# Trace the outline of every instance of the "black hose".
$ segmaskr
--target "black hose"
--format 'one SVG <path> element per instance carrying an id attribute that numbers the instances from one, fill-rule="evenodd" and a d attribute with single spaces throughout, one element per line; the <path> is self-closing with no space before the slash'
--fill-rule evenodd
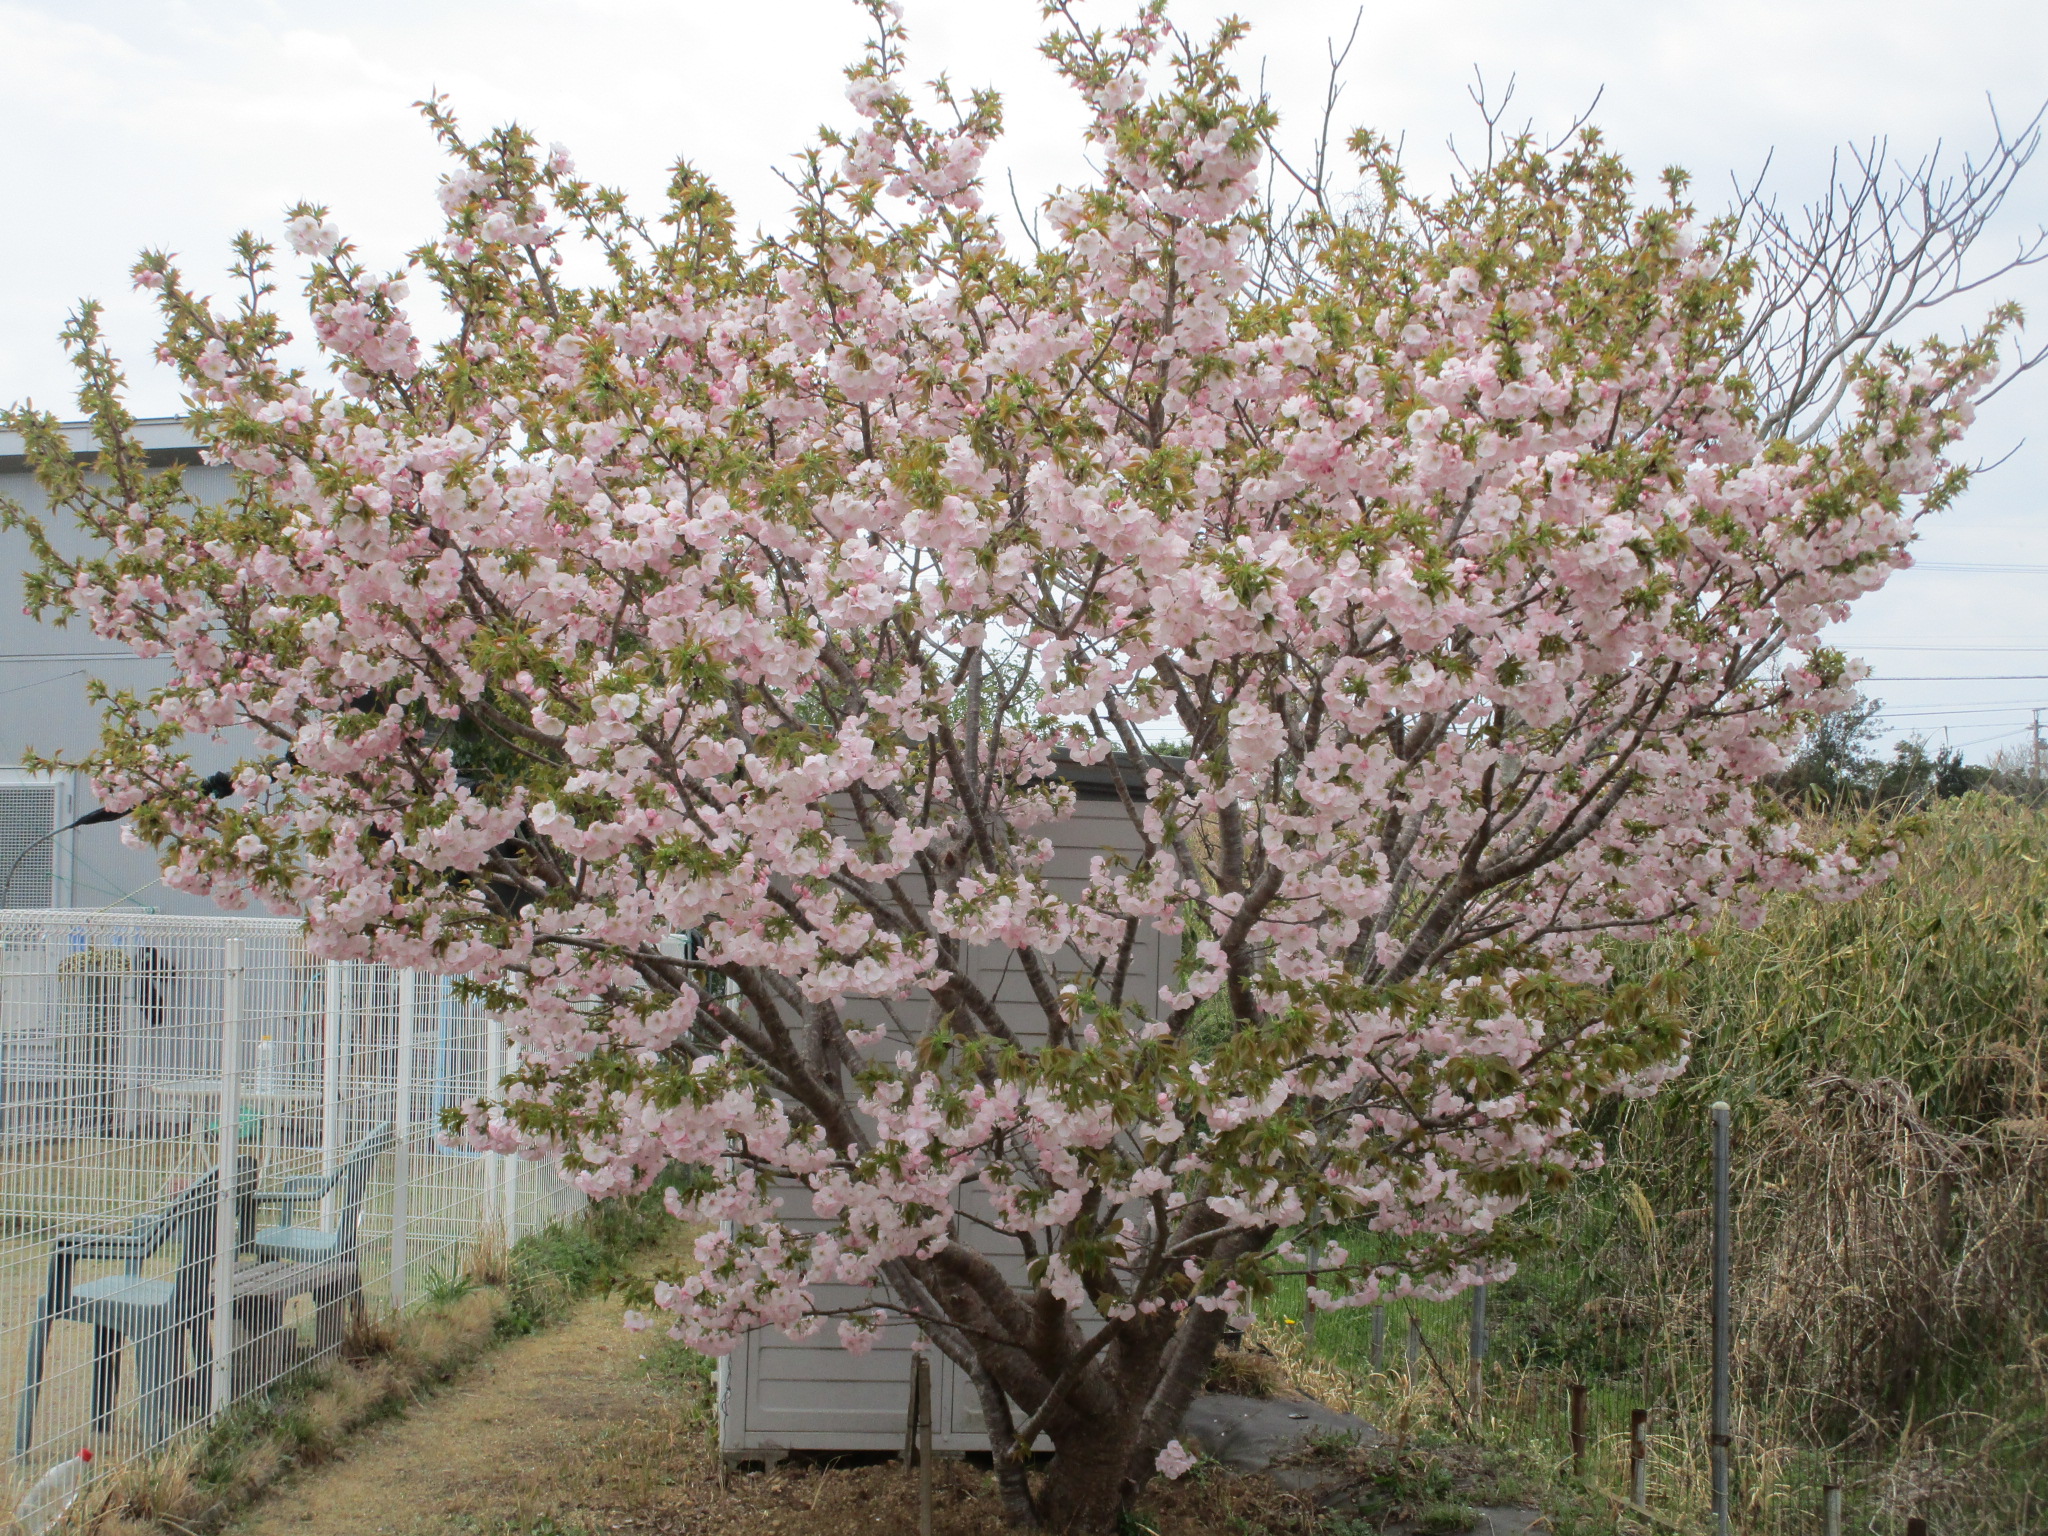
<path id="1" fill-rule="evenodd" d="M 23 848 L 10 865 L 4 878 L 0 880 L 0 910 L 10 907 L 12 881 L 22 862 L 39 847 L 65 832 L 83 827 L 118 822 L 130 813 L 111 811 L 101 806 L 81 815 L 65 826 L 52 829 Z M 213 798 L 224 799 L 233 792 L 233 776 L 223 770 L 214 772 L 200 782 L 200 788 Z"/>

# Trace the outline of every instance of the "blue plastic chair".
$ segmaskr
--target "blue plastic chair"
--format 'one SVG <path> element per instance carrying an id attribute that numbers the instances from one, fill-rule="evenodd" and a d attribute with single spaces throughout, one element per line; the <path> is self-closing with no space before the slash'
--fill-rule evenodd
<path id="1" fill-rule="evenodd" d="M 91 1422 L 96 1433 L 108 1432 L 119 1392 L 122 1344 L 131 1345 L 137 1358 L 140 1423 L 151 1446 L 169 1437 L 178 1413 L 197 1408 L 203 1371 L 211 1362 L 211 1283 L 216 1244 L 218 1170 L 205 1174 L 125 1234 L 85 1233 L 60 1235 L 52 1246 L 46 1285 L 31 1332 L 23 1387 L 17 1408 L 15 1455 L 30 1451 L 51 1326 L 60 1321 L 84 1323 L 96 1330 L 91 1388 Z M 254 1160 L 238 1161 L 237 1243 L 246 1243 L 253 1221 Z M 179 1254 L 171 1278 L 144 1278 L 142 1266 L 169 1244 Z M 82 1263 L 121 1263 L 122 1273 L 79 1283 L 74 1273 Z"/>
<path id="2" fill-rule="evenodd" d="M 305 1176 L 286 1180 L 275 1190 L 257 1192 L 253 1198 L 257 1204 L 281 1207 L 281 1224 L 256 1229 L 251 1245 L 257 1259 L 299 1262 L 353 1262 L 356 1253 L 358 1224 L 370 1174 L 377 1159 L 395 1147 L 394 1123 L 388 1121 L 378 1124 L 351 1149 L 333 1174 L 322 1176 Z M 293 1223 L 295 1209 L 322 1200 L 331 1191 L 336 1191 L 336 1225 L 332 1231 Z"/>

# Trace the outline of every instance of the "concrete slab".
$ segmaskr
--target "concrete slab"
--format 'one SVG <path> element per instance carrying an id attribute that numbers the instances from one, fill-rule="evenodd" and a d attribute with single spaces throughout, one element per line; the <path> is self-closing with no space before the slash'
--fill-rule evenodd
<path id="1" fill-rule="evenodd" d="M 1383 1443 L 1385 1437 L 1363 1420 L 1306 1400 L 1249 1398 L 1230 1394 L 1204 1394 L 1194 1401 L 1183 1420 L 1180 1440 L 1190 1450 L 1205 1454 L 1233 1471 L 1244 1473 L 1271 1473 L 1321 1446 L 1343 1443 L 1368 1448 Z"/>
<path id="2" fill-rule="evenodd" d="M 1552 1529 L 1540 1510 L 1520 1507 L 1482 1507 L 1476 1509 L 1477 1522 L 1469 1528 L 1467 1536 L 1547 1536 Z M 1417 1536 L 1417 1527 L 1407 1522 L 1397 1522 L 1386 1527 L 1380 1536 Z"/>

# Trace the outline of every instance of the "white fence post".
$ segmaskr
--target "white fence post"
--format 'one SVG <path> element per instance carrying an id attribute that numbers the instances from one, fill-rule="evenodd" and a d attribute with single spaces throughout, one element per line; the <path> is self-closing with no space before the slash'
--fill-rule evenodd
<path id="1" fill-rule="evenodd" d="M 239 936 L 224 940 L 224 961 L 219 1108 L 219 1152 L 214 1265 L 210 1413 L 216 1415 L 225 1410 L 232 1399 L 234 1346 L 233 1313 L 233 1272 L 238 1242 L 237 1197 L 239 1187 L 240 1047 L 244 996 L 244 942 Z"/>
<path id="2" fill-rule="evenodd" d="M 325 967 L 325 988 L 321 1094 L 321 1177 L 332 1178 L 339 1161 L 339 1089 L 342 1017 L 344 1002 L 344 971 L 341 961 L 328 961 Z M 331 1227 L 333 1216 L 333 1195 L 330 1190 L 321 1200 L 320 1218 L 323 1229 Z"/>
<path id="3" fill-rule="evenodd" d="M 504 1231 L 508 1252 L 518 1238 L 519 1216 L 519 1174 L 520 1158 L 515 1154 L 504 1156 Z M 507 1076 L 517 1068 L 517 1045 L 508 1042 L 505 1047 L 505 1072 Z"/>
<path id="4" fill-rule="evenodd" d="M 391 1296 L 394 1309 L 403 1308 L 407 1298 L 407 1266 L 413 1054 L 416 1019 L 415 973 L 409 969 L 397 972 L 398 998 L 396 1082 L 393 1123 L 395 1132 L 390 1259 Z"/>
<path id="5" fill-rule="evenodd" d="M 486 1080 L 482 1097 L 492 1099 L 498 1094 L 501 1080 L 504 1075 L 504 1039 L 503 1026 L 499 1020 L 487 1017 L 485 1021 L 486 1037 Z M 501 1228 L 499 1190 L 502 1154 L 490 1152 L 483 1158 L 484 1214 L 486 1223 L 497 1219 Z"/>

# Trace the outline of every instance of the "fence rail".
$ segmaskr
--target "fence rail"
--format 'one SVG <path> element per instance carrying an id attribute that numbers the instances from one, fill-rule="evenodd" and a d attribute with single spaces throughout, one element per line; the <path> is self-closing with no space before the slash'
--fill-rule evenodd
<path id="1" fill-rule="evenodd" d="M 487 1234 L 506 1241 L 581 1204 L 553 1170 L 439 1143 L 440 1111 L 487 1092 L 511 1066 L 504 1032 L 439 976 L 309 958 L 297 923 L 275 919 L 138 916 L 43 910 L 0 915 L 0 1380 L 15 1387 L 9 1470 L 17 1488 L 87 1445 L 103 1460 L 154 1448 L 336 1346 L 350 1317 L 365 1305 L 404 1308 Z"/>

